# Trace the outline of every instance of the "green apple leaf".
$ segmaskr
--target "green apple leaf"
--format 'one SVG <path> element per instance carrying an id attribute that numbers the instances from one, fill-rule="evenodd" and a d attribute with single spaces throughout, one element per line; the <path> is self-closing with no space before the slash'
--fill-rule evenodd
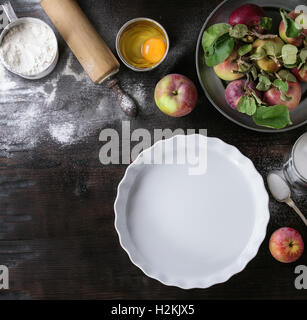
<path id="1" fill-rule="evenodd" d="M 285 65 L 295 65 L 297 61 L 298 48 L 296 46 L 289 44 L 287 44 L 282 47 L 282 58 Z"/>
<path id="2" fill-rule="evenodd" d="M 224 61 L 229 57 L 232 52 L 234 48 L 234 38 L 230 37 L 229 33 L 225 33 L 216 40 L 209 51 L 205 52 L 205 61 L 207 65 L 207 66 L 212 67 L 216 66 Z"/>
<path id="3" fill-rule="evenodd" d="M 267 56 L 276 57 L 280 55 L 281 53 L 280 46 L 276 43 L 272 41 L 268 40 L 262 46 L 265 51 L 267 55 Z"/>
<path id="4" fill-rule="evenodd" d="M 253 48 L 252 44 L 246 44 L 242 46 L 238 49 L 238 54 L 241 56 L 243 56 L 252 51 Z"/>
<path id="5" fill-rule="evenodd" d="M 225 23 L 219 23 L 211 26 L 206 30 L 204 31 L 202 39 L 202 45 L 204 52 L 207 52 L 217 40 L 218 38 L 224 34 L 230 32 L 228 31 L 232 28 L 229 24 Z"/>
<path id="6" fill-rule="evenodd" d="M 299 56 L 302 63 L 305 63 L 307 60 L 307 48 L 303 48 L 300 52 Z"/>
<path id="7" fill-rule="evenodd" d="M 248 27 L 246 25 L 242 24 L 236 24 L 229 32 L 230 36 L 237 39 L 241 39 L 245 37 L 248 33 Z"/>
<path id="8" fill-rule="evenodd" d="M 300 35 L 302 30 L 302 26 L 301 26 L 291 19 L 285 10 L 281 9 L 280 11 L 286 32 L 286 36 L 290 38 L 296 38 Z"/>
<path id="9" fill-rule="evenodd" d="M 288 69 L 291 69 L 297 67 L 297 63 L 290 65 L 288 64 L 284 64 L 284 67 Z"/>
<path id="10" fill-rule="evenodd" d="M 279 76 L 281 80 L 289 82 L 297 82 L 297 80 L 293 73 L 290 72 L 290 71 L 283 69 L 278 72 L 278 76 Z"/>
<path id="11" fill-rule="evenodd" d="M 262 29 L 263 29 L 268 31 L 272 29 L 272 18 L 266 17 L 264 17 L 260 20 L 259 25 Z"/>
<path id="12" fill-rule="evenodd" d="M 278 88 L 281 93 L 285 94 L 287 93 L 289 88 L 288 84 L 289 83 L 280 79 L 276 79 L 273 83 L 273 85 L 277 88 Z"/>
<path id="13" fill-rule="evenodd" d="M 251 116 L 252 115 L 256 112 L 257 106 L 256 102 L 254 98 L 254 97 L 249 96 L 245 95 L 241 97 L 238 103 L 238 111 L 242 113 L 244 113 Z"/>
<path id="14" fill-rule="evenodd" d="M 254 66 L 253 65 L 250 71 L 250 72 L 252 76 L 254 81 L 256 81 L 258 77 L 258 72 L 256 67 Z"/>
<path id="15" fill-rule="evenodd" d="M 272 84 L 269 78 L 261 74 L 259 76 L 259 81 L 256 88 L 260 91 L 265 91 L 269 90 Z"/>
<path id="16" fill-rule="evenodd" d="M 238 71 L 241 73 L 246 73 L 250 72 L 251 68 L 251 66 L 241 63 L 239 63 L 239 67 Z"/>
<path id="17" fill-rule="evenodd" d="M 276 106 L 265 107 L 267 106 L 262 106 L 258 107 L 254 115 L 253 114 L 253 119 L 254 121 L 257 125 L 275 129 L 281 129 L 286 127 L 287 125 L 291 125 L 292 123 L 290 119 L 290 115 L 289 111 L 287 107 L 283 105 L 274 105 Z"/>
<path id="18" fill-rule="evenodd" d="M 251 60 L 260 60 L 266 57 L 267 55 L 267 54 L 264 48 L 262 47 L 258 47 L 256 50 L 250 57 Z"/>

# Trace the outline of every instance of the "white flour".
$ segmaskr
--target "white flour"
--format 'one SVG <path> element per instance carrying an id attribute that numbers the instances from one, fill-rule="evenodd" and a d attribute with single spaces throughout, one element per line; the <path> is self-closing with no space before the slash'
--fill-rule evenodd
<path id="1" fill-rule="evenodd" d="M 53 138 L 57 141 L 61 143 L 67 144 L 71 141 L 74 134 L 75 128 L 74 124 L 73 123 L 65 122 L 67 123 L 59 124 L 50 124 L 49 128 L 49 132 Z"/>
<path id="2" fill-rule="evenodd" d="M 10 70 L 20 74 L 28 76 L 31 75 L 35 75 L 47 69 L 52 62 L 55 56 L 57 48 L 56 40 L 54 35 L 50 29 L 42 23 L 37 22 L 26 22 L 12 28 L 3 39 L 0 49 L 1 58 L 3 62 Z"/>
<path id="3" fill-rule="evenodd" d="M 122 120 L 127 118 L 120 109 L 117 100 L 105 86 L 93 84 L 72 54 L 61 53 L 61 58 L 55 71 L 48 77 L 38 81 L 25 80 L 11 74 L 0 64 L 0 156 L 11 156 L 14 151 L 30 150 L 43 143 L 55 142 L 63 146 L 69 145 L 84 141 L 91 135 L 96 134 L 98 139 L 99 131 L 105 128 L 111 127 Z M 150 117 L 155 108 L 146 108 L 147 103 L 152 101 L 151 94 L 143 83 L 135 83 L 131 78 L 121 80 L 121 85 L 125 91 L 135 98 L 139 105 L 143 117 Z"/>

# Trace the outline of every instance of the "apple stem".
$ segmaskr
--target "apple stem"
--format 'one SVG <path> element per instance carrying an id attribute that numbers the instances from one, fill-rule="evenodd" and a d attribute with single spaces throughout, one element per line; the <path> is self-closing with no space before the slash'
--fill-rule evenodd
<path id="1" fill-rule="evenodd" d="M 178 91 L 177 90 L 173 90 L 175 91 L 172 91 L 172 94 L 176 96 L 178 95 Z"/>
<path id="2" fill-rule="evenodd" d="M 279 59 L 275 56 L 270 56 L 270 57 L 280 68 L 281 65 Z"/>
<path id="3" fill-rule="evenodd" d="M 269 34 L 264 35 L 257 32 L 257 31 L 254 30 L 250 32 L 250 34 L 256 36 L 258 38 L 263 40 L 264 39 L 273 39 L 277 37 L 277 35 Z"/>
<path id="4" fill-rule="evenodd" d="M 246 66 L 247 67 L 252 67 L 252 65 L 245 61 L 244 61 L 242 57 L 240 57 L 237 62 L 239 63 L 237 64 L 241 64 Z"/>
<path id="5" fill-rule="evenodd" d="M 244 89 L 246 91 L 247 91 L 250 80 L 250 78 L 249 74 L 247 74 L 247 78 L 245 82 Z"/>

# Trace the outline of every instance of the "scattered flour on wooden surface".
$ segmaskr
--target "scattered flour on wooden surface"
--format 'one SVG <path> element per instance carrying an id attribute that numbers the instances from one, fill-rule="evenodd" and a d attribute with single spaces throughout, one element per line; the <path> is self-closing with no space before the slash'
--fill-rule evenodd
<path id="1" fill-rule="evenodd" d="M 67 123 L 69 122 L 62 124 L 50 124 L 49 129 L 49 131 L 52 137 L 57 141 L 63 143 L 69 143 L 73 136 L 74 135 L 75 127 L 72 123 Z"/>
<path id="2" fill-rule="evenodd" d="M 5 72 L 6 72 L 4 68 L 1 65 L 0 68 L 0 81 L 1 85 L 0 87 L 0 91 L 4 91 L 6 92 L 11 89 L 13 89 L 16 85 L 16 83 L 12 81 L 6 80 Z"/>
<path id="3" fill-rule="evenodd" d="M 79 81 L 86 80 L 87 76 L 85 72 L 81 71 L 80 73 L 77 73 L 74 69 L 72 65 L 73 65 L 74 58 L 72 54 L 70 54 L 67 60 L 67 62 L 62 73 L 65 76 L 71 76 L 77 81 Z"/>
<path id="4" fill-rule="evenodd" d="M 122 120 L 127 118 L 120 109 L 117 100 L 105 86 L 93 84 L 71 53 L 62 56 L 56 69 L 49 77 L 38 81 L 25 80 L 11 74 L 0 64 L 0 154 L 7 156 L 10 152 L 32 149 L 41 142 L 53 141 L 64 146 L 82 141 L 95 132 Z M 128 81 L 121 83 L 123 89 L 133 96 L 141 108 L 146 105 L 147 92 L 143 84 L 130 82 Z"/>

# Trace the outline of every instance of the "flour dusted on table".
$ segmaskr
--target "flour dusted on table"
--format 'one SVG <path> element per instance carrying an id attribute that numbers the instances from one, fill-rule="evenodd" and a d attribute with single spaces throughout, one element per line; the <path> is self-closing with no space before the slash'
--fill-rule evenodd
<path id="1" fill-rule="evenodd" d="M 55 142 L 64 147 L 73 144 L 86 141 L 90 135 L 97 134 L 103 129 L 119 123 L 127 117 L 120 111 L 119 104 L 108 88 L 102 86 L 97 88 L 83 71 L 80 65 L 71 53 L 64 52 L 58 66 L 58 72 L 54 72 L 47 78 L 33 82 L 24 80 L 10 73 L 0 65 L 0 156 L 11 157 L 15 151 L 30 150 L 43 143 Z M 138 102 L 143 117 L 150 117 L 154 110 L 149 103 L 147 86 L 128 78 L 122 80 L 121 86 Z"/>
<path id="2" fill-rule="evenodd" d="M 12 28 L 4 38 L 0 48 L 0 53 L 2 61 L 11 71 L 27 76 L 35 75 L 47 69 L 52 62 L 56 54 L 57 49 L 57 45 L 55 37 L 52 31 L 47 26 L 42 23 L 36 22 L 26 22 Z"/>

